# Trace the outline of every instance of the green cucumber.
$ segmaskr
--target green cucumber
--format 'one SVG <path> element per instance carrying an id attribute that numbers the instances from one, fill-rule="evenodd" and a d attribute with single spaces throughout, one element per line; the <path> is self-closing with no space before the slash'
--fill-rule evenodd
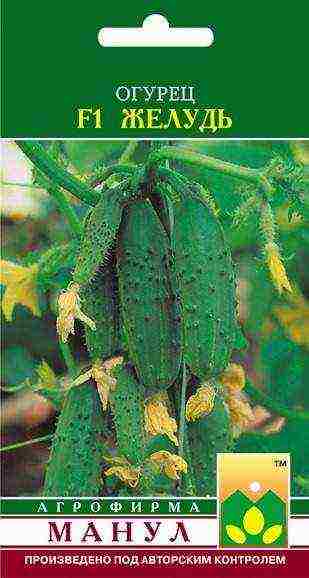
<path id="1" fill-rule="evenodd" d="M 104 193 L 98 203 L 88 214 L 85 220 L 84 231 L 79 254 L 73 276 L 73 281 L 81 285 L 86 283 L 93 278 L 100 265 L 103 265 L 108 256 L 114 244 L 121 220 L 123 208 L 131 199 L 139 196 L 139 191 L 138 187 L 132 188 L 130 179 L 127 179 L 112 187 Z"/>
<path id="2" fill-rule="evenodd" d="M 95 386 L 88 382 L 83 385 L 74 387 L 69 391 L 62 411 L 59 417 L 55 435 L 53 441 L 50 458 L 47 468 L 44 487 L 44 496 L 95 496 L 99 494 L 102 484 L 101 478 L 103 457 L 107 452 L 104 441 L 105 427 L 100 400 Z"/>
<path id="3" fill-rule="evenodd" d="M 85 325 L 85 331 L 87 348 L 91 358 L 94 361 L 99 360 L 103 361 L 108 358 L 114 356 L 120 352 L 122 348 L 121 344 L 118 287 L 117 278 L 115 270 L 115 254 L 111 253 L 109 259 L 102 268 L 101 266 L 95 276 L 89 283 L 81 287 L 80 293 L 82 308 L 86 311 L 90 318 L 95 320 L 96 326 L 96 330 L 94 331 Z"/>
<path id="4" fill-rule="evenodd" d="M 180 313 L 176 297 L 172 285 L 171 272 L 172 262 L 168 238 L 152 206 L 149 201 L 138 201 L 130 206 L 125 212 L 125 217 L 122 223 L 117 250 L 117 263 L 122 317 L 128 344 L 130 360 L 134 363 L 138 376 L 146 389 L 147 396 L 169 386 L 176 378 L 179 372 L 181 352 L 180 347 Z"/>
<path id="5" fill-rule="evenodd" d="M 191 459 L 197 491 L 199 496 L 206 496 L 204 495 L 216 496 L 217 453 L 231 452 L 233 448 L 233 440 L 230 425 L 230 420 L 228 410 L 225 405 L 222 395 L 219 392 L 216 397 L 215 405 L 213 411 L 208 415 L 192 423 L 187 423 L 187 430 L 189 439 L 191 454 Z"/>
<path id="6" fill-rule="evenodd" d="M 220 374 L 228 364 L 234 347 L 236 324 L 236 291 L 234 270 L 230 251 L 221 225 L 216 215 L 200 193 L 197 185 L 187 185 L 186 190 L 182 189 L 182 200 L 174 205 L 174 243 L 175 261 L 182 311 L 182 341 L 185 360 L 191 370 L 201 381 Z"/>
<path id="7" fill-rule="evenodd" d="M 144 387 L 136 380 L 131 369 L 124 364 L 115 367 L 112 373 L 117 382 L 115 390 L 111 397 L 111 402 L 116 432 L 118 452 L 120 456 L 124 456 L 132 465 L 140 465 L 144 459 L 146 438 L 145 425 L 144 407 L 145 398 Z"/>

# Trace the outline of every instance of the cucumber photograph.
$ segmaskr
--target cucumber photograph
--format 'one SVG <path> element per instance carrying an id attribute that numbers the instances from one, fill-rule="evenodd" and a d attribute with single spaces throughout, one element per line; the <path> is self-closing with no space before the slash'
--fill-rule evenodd
<path id="1" fill-rule="evenodd" d="M 5 496 L 216 496 L 216 465 L 218 452 L 290 452 L 293 465 L 291 494 L 298 497 L 309 493 L 309 228 L 309 145 L 306 141 L 244 140 L 72 140 L 5 140 L 1 174 L 2 202 L 1 312 L 2 318 L 2 487 Z"/>

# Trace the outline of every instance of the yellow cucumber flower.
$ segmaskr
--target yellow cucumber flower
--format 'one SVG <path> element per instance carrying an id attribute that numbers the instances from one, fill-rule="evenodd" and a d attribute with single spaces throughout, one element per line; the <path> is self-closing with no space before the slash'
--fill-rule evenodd
<path id="1" fill-rule="evenodd" d="M 111 376 L 111 372 L 114 367 L 122 362 L 124 358 L 120 357 L 114 357 L 109 359 L 104 362 L 97 360 L 89 370 L 82 374 L 73 381 L 72 386 L 78 386 L 92 379 L 96 382 L 98 392 L 102 405 L 103 411 L 106 411 L 110 392 L 114 390 L 116 386 L 116 379 Z"/>
<path id="2" fill-rule="evenodd" d="M 37 280 L 38 266 L 37 264 L 27 267 L 16 264 L 5 260 L 1 260 L 0 265 L 0 283 L 6 286 L 2 302 L 2 309 L 4 316 L 7 321 L 12 321 L 12 316 L 15 305 L 20 304 L 30 309 L 33 315 L 40 317 L 41 313 L 39 306 L 39 302 L 37 288 Z"/>
<path id="3" fill-rule="evenodd" d="M 139 469 L 135 468 L 132 466 L 113 466 L 105 471 L 105 476 L 112 476 L 112 475 L 116 476 L 127 485 L 133 488 L 137 486 L 139 479 L 140 473 Z"/>
<path id="4" fill-rule="evenodd" d="M 117 383 L 115 378 L 111 376 L 111 372 L 114 367 L 119 364 L 123 363 L 123 357 L 120 356 L 111 358 L 105 362 L 101 363 L 98 361 L 93 365 L 92 370 L 92 376 L 97 385 L 98 392 L 102 405 L 103 411 L 106 411 L 109 398 L 110 394 L 110 391 L 114 391 Z"/>
<path id="5" fill-rule="evenodd" d="M 225 386 L 228 391 L 232 394 L 233 392 L 240 391 L 244 388 L 245 384 L 245 374 L 244 370 L 242 366 L 235 363 L 230 363 L 220 376 L 219 380 L 221 384 Z"/>
<path id="6" fill-rule="evenodd" d="M 80 308 L 79 285 L 76 283 L 70 283 L 66 291 L 64 291 L 59 295 L 58 302 L 58 309 L 59 311 L 57 321 L 57 331 L 62 341 L 67 342 L 68 338 L 71 333 L 74 334 L 74 325 L 75 319 L 78 319 L 87 325 L 94 331 L 96 328 L 95 322 L 83 313 Z"/>
<path id="7" fill-rule="evenodd" d="M 166 476 L 174 480 L 180 479 L 179 473 L 187 473 L 187 469 L 188 467 L 186 461 L 178 455 L 170 453 L 169 451 L 160 451 L 153 453 L 149 458 L 162 469 Z"/>
<path id="8" fill-rule="evenodd" d="M 283 290 L 287 291 L 292 292 L 292 288 L 289 280 L 284 266 L 281 258 L 279 248 L 277 244 L 273 242 L 270 242 L 265 245 L 264 249 L 267 263 L 270 273 L 274 283 L 277 288 L 278 292 L 281 294 Z"/>
<path id="9" fill-rule="evenodd" d="M 167 435 L 172 442 L 177 446 L 179 445 L 178 440 L 176 436 L 177 428 L 176 420 L 169 415 L 166 400 L 162 394 L 154 396 L 145 403 L 145 429 L 151 436 L 162 435 Z"/>
<path id="10" fill-rule="evenodd" d="M 120 456 L 116 456 L 114 457 L 105 457 L 105 460 L 113 465 L 104 472 L 105 476 L 116 476 L 127 485 L 133 488 L 137 486 L 139 481 L 140 473 L 140 468 L 132 466 L 128 460 L 124 457 Z"/>
<path id="11" fill-rule="evenodd" d="M 206 415 L 210 414 L 214 407 L 216 392 L 213 386 L 209 384 L 205 384 L 198 388 L 197 392 L 188 399 L 186 406 L 186 417 L 187 421 L 195 421 Z"/>
<path id="12" fill-rule="evenodd" d="M 248 402 L 244 399 L 236 395 L 229 395 L 226 400 L 230 414 L 232 424 L 234 432 L 234 436 L 237 437 L 245 430 L 254 419 L 254 415 L 252 410 Z"/>

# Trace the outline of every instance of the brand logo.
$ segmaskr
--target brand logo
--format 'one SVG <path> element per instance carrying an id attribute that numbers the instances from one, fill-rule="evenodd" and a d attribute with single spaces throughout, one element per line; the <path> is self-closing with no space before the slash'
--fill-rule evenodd
<path id="1" fill-rule="evenodd" d="M 218 487 L 219 509 L 219 546 L 233 548 L 275 548 L 288 546 L 288 510 L 289 488 L 289 456 L 285 455 L 261 454 L 218 454 Z"/>

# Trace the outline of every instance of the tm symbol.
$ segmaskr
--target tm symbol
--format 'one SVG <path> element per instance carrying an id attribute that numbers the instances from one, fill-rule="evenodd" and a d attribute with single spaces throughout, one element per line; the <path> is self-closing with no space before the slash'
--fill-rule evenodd
<path id="1" fill-rule="evenodd" d="M 287 467 L 287 460 L 285 459 L 275 459 L 274 462 L 276 467 Z"/>

